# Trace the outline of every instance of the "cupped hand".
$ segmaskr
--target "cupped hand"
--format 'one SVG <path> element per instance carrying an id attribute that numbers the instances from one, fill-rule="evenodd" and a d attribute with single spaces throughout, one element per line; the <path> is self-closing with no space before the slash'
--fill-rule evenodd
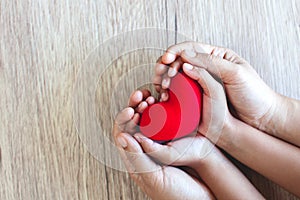
<path id="1" fill-rule="evenodd" d="M 139 133 L 133 135 L 146 153 L 156 160 L 166 165 L 173 166 L 187 166 L 194 170 L 211 190 L 217 199 L 264 199 L 261 195 L 243 174 L 223 155 L 219 149 L 206 138 L 199 134 L 194 137 L 187 137 L 162 145 L 153 141 Z"/>
<path id="2" fill-rule="evenodd" d="M 278 94 L 274 92 L 271 88 L 267 86 L 248 62 L 229 49 L 207 45 L 195 42 L 185 42 L 169 47 L 166 52 L 161 58 L 156 65 L 154 81 L 156 85 L 157 90 L 161 92 L 162 100 L 167 100 L 167 89 L 171 80 L 181 66 L 179 63 L 186 62 L 205 69 L 212 74 L 218 77 L 223 81 L 228 98 L 234 109 L 238 117 L 247 123 L 262 130 L 265 130 L 268 123 L 276 111 L 276 109 L 280 103 L 278 99 L 280 99 Z"/>
<path id="3" fill-rule="evenodd" d="M 147 106 L 153 104 L 154 102 L 149 91 L 136 91 L 131 96 L 128 109 L 127 107 L 117 115 L 113 131 L 114 138 L 116 143 L 119 148 L 121 157 L 130 175 L 136 183 L 147 195 L 153 199 L 214 199 L 214 197 L 206 185 L 195 177 L 178 168 L 169 166 L 162 166 L 153 161 L 148 155 L 144 153 L 142 148 L 135 138 L 131 134 L 136 134 L 136 126 L 139 120 L 139 116 Z"/>

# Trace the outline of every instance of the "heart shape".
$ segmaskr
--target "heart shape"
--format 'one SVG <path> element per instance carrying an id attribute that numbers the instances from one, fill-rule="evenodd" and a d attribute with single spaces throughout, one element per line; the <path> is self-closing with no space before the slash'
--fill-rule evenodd
<path id="1" fill-rule="evenodd" d="M 173 76 L 169 89 L 169 97 L 168 101 L 156 103 L 146 108 L 143 113 L 141 117 L 140 124 L 140 129 L 141 133 L 155 141 L 166 141 L 183 137 L 193 132 L 198 126 L 201 118 L 202 102 L 202 90 L 198 83 L 192 79 L 187 76 L 184 72 L 179 72 L 174 78 Z"/>

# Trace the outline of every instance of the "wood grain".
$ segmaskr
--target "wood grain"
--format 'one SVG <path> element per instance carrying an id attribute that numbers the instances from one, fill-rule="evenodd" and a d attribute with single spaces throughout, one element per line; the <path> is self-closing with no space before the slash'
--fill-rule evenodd
<path id="1" fill-rule="evenodd" d="M 73 119 L 72 95 L 78 73 L 88 55 L 102 42 L 120 33 L 146 27 L 162 28 L 177 31 L 190 39 L 231 48 L 248 60 L 268 84 L 279 93 L 295 98 L 300 98 L 299 76 L 300 70 L 299 56 L 300 38 L 300 2 L 296 0 L 228 0 L 178 1 L 174 0 L 156 1 L 152 0 L 136 1 L 94 1 L 64 0 L 60 1 L 32 0 L 17 1 L 2 0 L 0 4 L 0 152 L 0 199 L 143 199 L 147 198 L 130 179 L 128 174 L 107 167 L 96 160 L 89 152 L 78 136 Z M 297 199 L 294 196 L 249 169 L 244 168 L 244 172 L 267 199 Z M 98 85 L 97 92 L 110 91 L 111 87 L 108 83 Z M 111 81 L 117 81 L 119 75 L 125 72 L 124 69 L 116 72 Z M 124 57 L 128 66 L 135 60 L 129 54 L 128 58 Z M 101 108 L 106 106 L 98 102 L 98 115 L 101 122 Z M 168 42 L 180 42 L 179 34 Z M 112 121 L 108 120 L 101 123 L 110 125 Z M 120 60 L 112 65 L 117 65 L 125 61 Z"/>

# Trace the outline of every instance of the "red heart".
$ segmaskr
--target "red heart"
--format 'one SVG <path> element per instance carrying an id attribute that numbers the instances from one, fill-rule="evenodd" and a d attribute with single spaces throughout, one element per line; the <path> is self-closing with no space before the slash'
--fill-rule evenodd
<path id="1" fill-rule="evenodd" d="M 141 133 L 150 138 L 157 141 L 166 141 L 183 137 L 191 133 L 196 129 L 199 124 L 201 118 L 202 102 L 202 91 L 198 83 L 190 78 L 182 72 L 180 72 L 172 79 L 171 84 L 169 88 L 169 97 L 168 101 L 164 102 L 157 103 L 150 106 L 145 109 L 141 117 L 140 124 L 140 129 Z"/>

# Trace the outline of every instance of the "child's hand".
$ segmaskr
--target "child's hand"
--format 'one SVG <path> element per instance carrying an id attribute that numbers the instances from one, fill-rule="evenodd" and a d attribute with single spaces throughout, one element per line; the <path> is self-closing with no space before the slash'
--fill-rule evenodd
<path id="1" fill-rule="evenodd" d="M 208 140 L 199 134 L 194 138 L 190 137 L 175 141 L 164 145 L 160 145 L 145 137 L 139 133 L 134 134 L 136 131 L 135 127 L 138 122 L 139 116 L 138 112 L 142 113 L 145 108 L 154 102 L 148 91 L 135 91 L 131 97 L 129 103 L 130 107 L 126 108 L 117 115 L 113 133 L 116 142 L 120 149 L 120 153 L 125 165 L 134 181 L 153 199 L 211 199 L 215 196 L 221 198 L 238 199 L 242 197 L 248 197 L 260 199 L 261 195 L 256 190 L 234 165 L 228 161 L 218 149 Z M 175 167 L 169 166 L 162 166 L 154 162 L 149 155 L 161 163 L 179 166 L 191 166 L 196 172 L 189 170 L 188 173 Z M 212 79 L 207 79 L 204 86 L 204 92 L 214 83 Z M 218 97 L 217 93 L 212 93 L 212 98 L 217 101 Z M 133 134 L 136 140 L 129 134 L 124 132 L 126 129 Z M 198 77 L 197 72 L 192 70 L 190 74 Z M 222 94 L 223 90 L 221 86 L 217 91 Z M 211 78 L 208 74 L 204 74 L 203 78 Z M 206 182 L 204 183 L 199 179 L 199 175 Z M 237 186 L 242 189 L 236 190 Z M 150 154 L 144 154 L 143 151 Z M 213 195 L 210 190 L 215 194 Z"/>
<path id="2" fill-rule="evenodd" d="M 126 108 L 117 115 L 114 127 L 113 128 L 113 135 L 116 143 L 120 150 L 120 154 L 129 173 L 132 178 L 137 184 L 147 195 L 153 199 L 214 199 L 214 196 L 204 183 L 193 176 L 177 168 L 169 166 L 161 166 L 153 161 L 148 155 L 144 153 L 140 145 L 128 132 L 132 134 L 136 134 L 136 126 L 139 120 L 139 116 L 146 107 L 154 103 L 154 99 L 151 95 L 149 91 L 143 90 L 145 91 L 136 91 L 131 95 L 128 108 Z"/>
<path id="3" fill-rule="evenodd" d="M 255 188 L 239 170 L 206 138 L 198 134 L 197 136 L 183 138 L 165 145 L 159 144 L 140 134 L 133 135 L 140 144 L 145 152 L 149 154 L 154 159 L 164 164 L 174 166 L 187 166 L 192 168 L 211 190 L 217 199 L 264 199 Z"/>
<path id="4" fill-rule="evenodd" d="M 277 94 L 267 86 L 255 71 L 247 62 L 231 50 L 227 49 L 194 42 L 185 42 L 170 47 L 157 64 L 155 72 L 156 74 L 154 81 L 158 90 L 162 89 L 161 97 L 166 97 L 166 89 L 170 83 L 170 77 L 173 77 L 181 66 L 182 62 L 187 62 L 193 65 L 201 67 L 218 77 L 223 81 L 229 100 L 232 104 L 238 116 L 247 123 L 264 130 L 273 114 L 277 112 L 276 108 L 279 103 L 279 95 Z M 166 100 L 166 98 L 162 98 L 162 100 Z"/>

